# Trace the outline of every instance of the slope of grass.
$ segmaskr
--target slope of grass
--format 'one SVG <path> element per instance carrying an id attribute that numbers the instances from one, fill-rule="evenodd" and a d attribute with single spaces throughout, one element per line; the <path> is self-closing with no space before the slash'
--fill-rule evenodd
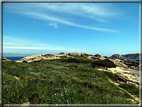
<path id="1" fill-rule="evenodd" d="M 118 86 L 126 90 L 133 95 L 137 95 L 135 96 L 139 97 L 139 88 L 132 84 L 131 84 L 123 83 L 125 84 L 121 84 Z"/>
<path id="2" fill-rule="evenodd" d="M 101 66 L 96 66 L 94 69 L 91 65 L 91 61 L 92 62 L 96 60 L 92 60 L 85 58 L 87 57 L 76 57 L 74 58 L 78 59 L 82 61 L 80 63 L 72 62 L 74 61 L 68 62 L 67 58 L 65 58 L 54 60 L 43 60 L 40 62 L 22 63 L 18 63 L 11 61 L 4 61 L 3 64 L 3 77 L 2 98 L 3 104 L 21 104 L 27 101 L 28 101 L 32 104 L 132 104 L 132 102 L 125 99 L 131 99 L 133 98 L 126 93 L 121 93 L 120 89 L 113 84 L 109 82 L 107 77 L 108 77 L 115 80 L 116 79 L 112 74 L 108 74 L 104 72 L 98 71 L 95 69 Z M 19 81 L 14 78 L 14 76 L 15 76 L 20 79 Z"/>

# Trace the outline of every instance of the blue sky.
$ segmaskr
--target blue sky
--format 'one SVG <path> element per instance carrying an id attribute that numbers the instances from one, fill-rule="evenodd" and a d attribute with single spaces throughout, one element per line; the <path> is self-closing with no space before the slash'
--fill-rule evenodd
<path id="1" fill-rule="evenodd" d="M 64 53 L 73 52 L 80 52 L 78 53 L 85 52 L 91 54 L 99 54 L 103 56 L 110 56 L 114 54 L 120 54 L 139 53 L 139 3 L 3 3 L 3 53 L 8 53 L 13 54 L 11 53 L 22 54 L 34 54 L 51 53 L 56 54 L 54 53 L 66 52 Z"/>

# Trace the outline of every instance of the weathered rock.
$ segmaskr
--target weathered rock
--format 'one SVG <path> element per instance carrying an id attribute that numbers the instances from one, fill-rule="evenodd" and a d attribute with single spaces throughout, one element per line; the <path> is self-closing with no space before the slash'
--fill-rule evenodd
<path id="1" fill-rule="evenodd" d="M 22 62 L 25 62 L 25 63 L 30 63 L 30 62 L 33 62 L 34 60 L 23 60 Z M 20 61 L 21 62 L 21 61 Z"/>
<path id="2" fill-rule="evenodd" d="M 72 52 L 74 53 L 68 53 L 65 55 L 72 56 L 81 56 L 81 54 L 77 52 Z"/>
<path id="3" fill-rule="evenodd" d="M 121 67 L 128 68 L 127 65 L 123 64 L 121 64 Z"/>
<path id="4" fill-rule="evenodd" d="M 99 57 L 91 56 L 86 57 L 89 59 L 101 59 Z"/>
<path id="5" fill-rule="evenodd" d="M 108 58 L 100 57 L 99 59 L 104 60 Z"/>
<path id="6" fill-rule="evenodd" d="M 98 54 L 94 55 L 97 57 L 101 57 L 102 56 Z"/>
<path id="7" fill-rule="evenodd" d="M 48 57 L 55 56 L 52 54 L 43 54 L 40 56 Z"/>
<path id="8" fill-rule="evenodd" d="M 90 64 L 94 66 L 95 65 L 96 65 L 104 67 L 113 68 L 111 67 L 116 67 L 116 66 L 113 62 L 108 59 L 104 59 L 106 60 L 95 61 Z"/>
<path id="9" fill-rule="evenodd" d="M 128 77 L 123 75 L 123 74 L 118 72 L 114 74 L 121 80 L 125 82 L 129 81 L 128 80 Z"/>
<path id="10" fill-rule="evenodd" d="M 64 52 L 60 52 L 62 53 L 58 53 L 61 54 L 66 54 Z"/>
<path id="11" fill-rule="evenodd" d="M 135 59 L 139 59 L 139 55 L 141 55 L 142 57 L 142 53 L 137 53 L 135 54 L 131 54 L 121 55 L 125 58 L 130 58 Z"/>
<path id="12" fill-rule="evenodd" d="M 110 57 L 114 58 L 123 58 L 123 56 L 118 54 L 115 54 Z"/>
<path id="13" fill-rule="evenodd" d="M 55 57 L 66 57 L 66 54 L 54 54 Z"/>
<path id="14" fill-rule="evenodd" d="M 139 81 L 138 81 L 133 73 L 129 72 L 124 72 L 120 73 L 118 71 L 115 75 L 121 80 L 124 82 L 131 83 L 137 85 L 141 85 Z"/>
<path id="15" fill-rule="evenodd" d="M 46 57 L 41 57 L 41 59 L 49 59 Z"/>
<path id="16" fill-rule="evenodd" d="M 49 57 L 51 58 L 47 58 L 50 59 L 60 59 L 60 57 Z"/>
<path id="17" fill-rule="evenodd" d="M 81 56 L 88 56 L 88 54 L 84 52 L 83 53 L 82 51 Z"/>
<path id="18" fill-rule="evenodd" d="M 3 60 L 7 60 L 6 56 L 5 58 L 4 56 Z"/>
<path id="19" fill-rule="evenodd" d="M 41 60 L 41 58 L 37 58 L 39 59 L 34 59 L 33 62 L 40 62 Z"/>
<path id="20" fill-rule="evenodd" d="M 138 69 L 141 69 L 142 71 L 142 65 L 141 63 L 138 67 Z"/>
<path id="21" fill-rule="evenodd" d="M 24 60 L 20 61 L 19 60 L 14 62 L 22 63 L 23 61 Z"/>
<path id="22" fill-rule="evenodd" d="M 135 69 L 135 66 L 130 66 L 131 69 Z"/>
<path id="23" fill-rule="evenodd" d="M 5 57 L 2 59 L 5 61 L 12 61 L 10 60 Z"/>

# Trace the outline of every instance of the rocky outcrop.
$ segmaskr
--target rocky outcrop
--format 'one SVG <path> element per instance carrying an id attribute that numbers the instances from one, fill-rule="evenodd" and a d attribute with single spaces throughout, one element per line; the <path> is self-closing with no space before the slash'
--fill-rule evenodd
<path id="1" fill-rule="evenodd" d="M 123 56 L 118 54 L 115 54 L 110 57 L 114 58 L 125 58 Z"/>
<path id="2" fill-rule="evenodd" d="M 55 57 L 62 57 L 66 58 L 68 56 L 65 54 L 54 54 Z"/>
<path id="3" fill-rule="evenodd" d="M 82 51 L 81 56 L 88 56 L 90 55 L 85 52 L 83 52 Z"/>
<path id="4" fill-rule="evenodd" d="M 135 54 L 131 54 L 121 55 L 125 58 L 129 58 L 134 59 L 139 59 L 139 54 L 142 56 L 142 53 L 137 53 Z"/>
<path id="5" fill-rule="evenodd" d="M 112 72 L 113 73 L 117 76 L 119 81 L 122 81 L 127 83 L 134 84 L 137 86 L 141 86 L 140 82 L 136 77 L 135 75 L 131 70 L 123 68 L 124 67 L 117 67 L 115 68 L 107 68 L 107 70 L 105 69 L 97 69 L 100 71 Z"/>
<path id="6" fill-rule="evenodd" d="M 17 61 L 14 62 L 17 62 L 22 63 L 23 62 L 28 63 L 35 62 L 39 62 L 43 59 L 49 60 L 52 59 L 60 59 L 60 57 L 67 57 L 67 55 L 65 54 L 42 54 L 40 55 L 34 55 L 25 57 Z"/>
<path id="7" fill-rule="evenodd" d="M 77 52 L 72 52 L 74 53 L 68 53 L 65 55 L 72 56 L 81 56 L 81 54 Z"/>
<path id="8" fill-rule="evenodd" d="M 113 59 L 109 59 L 113 62 L 115 62 L 113 63 L 119 67 L 129 68 L 128 67 L 128 66 L 124 64 L 124 61 L 120 59 L 114 59 L 116 60 Z"/>
<path id="9" fill-rule="evenodd" d="M 61 54 L 66 54 L 64 52 L 60 52 L 62 53 L 58 53 Z"/>
<path id="10" fill-rule="evenodd" d="M 126 58 L 135 59 L 139 59 L 139 55 L 141 55 L 142 57 L 142 53 L 138 53 L 134 54 L 129 54 L 123 55 L 115 54 L 110 57 L 117 58 Z"/>
<path id="11" fill-rule="evenodd" d="M 127 83 L 131 83 L 139 86 L 140 84 L 141 86 L 140 81 L 138 81 L 133 73 L 129 72 L 124 72 L 120 73 L 118 71 L 115 75 L 121 80 Z"/>
<path id="12" fill-rule="evenodd" d="M 96 54 L 95 57 L 99 57 L 100 59 L 101 55 L 97 54 Z"/>
<path id="13" fill-rule="evenodd" d="M 10 60 L 5 57 L 1 60 L 8 61 L 12 61 Z"/>
<path id="14" fill-rule="evenodd" d="M 100 60 L 100 58 L 99 57 L 91 56 L 86 57 L 89 59 L 96 59 Z"/>
<path id="15" fill-rule="evenodd" d="M 93 63 L 91 63 L 92 67 L 94 65 L 98 65 L 99 66 L 111 68 L 112 67 L 116 67 L 116 66 L 111 60 L 107 59 L 104 60 L 91 62 Z"/>

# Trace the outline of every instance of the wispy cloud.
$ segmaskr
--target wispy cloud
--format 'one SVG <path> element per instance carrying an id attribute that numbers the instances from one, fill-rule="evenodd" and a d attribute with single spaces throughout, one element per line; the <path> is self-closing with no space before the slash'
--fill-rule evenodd
<path id="1" fill-rule="evenodd" d="M 59 27 L 57 25 L 57 23 L 65 24 L 66 25 L 73 26 L 86 29 L 94 30 L 107 31 L 112 32 L 116 32 L 116 30 L 106 28 L 102 27 L 101 28 L 88 25 L 82 24 L 75 22 L 71 21 L 72 19 L 67 16 L 74 15 L 76 15 L 77 16 L 90 18 L 93 20 L 95 20 L 101 22 L 107 22 L 107 20 L 106 19 L 110 17 L 115 17 L 118 15 L 122 14 L 116 7 L 111 4 L 108 5 L 104 4 L 100 4 L 80 3 L 49 3 L 41 4 L 43 3 L 37 4 L 39 3 L 30 4 L 30 3 L 26 5 L 21 4 L 9 5 L 4 5 L 4 7 L 11 8 L 9 9 L 13 10 L 11 11 L 16 13 L 25 15 L 34 19 L 45 20 L 45 21 L 49 21 L 48 23 L 50 24 L 47 25 L 54 26 L 55 28 Z M 61 15 L 55 15 L 58 13 L 63 14 Z M 54 21 L 54 23 L 49 23 L 51 21 Z M 113 6 L 113 10 L 112 8 Z"/>
<path id="2" fill-rule="evenodd" d="M 58 27 L 57 23 L 51 23 L 51 22 L 47 25 L 52 26 L 55 28 L 59 28 Z"/>
<path id="3" fill-rule="evenodd" d="M 49 51 L 71 51 L 69 52 L 77 51 L 81 51 L 81 49 L 71 48 L 72 47 L 57 46 L 45 44 L 43 44 L 38 41 L 26 39 L 17 37 L 8 36 L 4 36 L 3 47 L 3 51 L 6 52 L 16 52 L 18 51 L 25 52 L 25 50 L 33 52 L 32 51 L 34 50 L 39 51 L 43 51 L 43 50 L 47 51 L 51 50 Z M 8 42 L 9 41 L 11 42 Z"/>
<path id="4" fill-rule="evenodd" d="M 71 22 L 72 21 L 68 21 L 64 19 L 54 17 L 46 15 L 46 14 L 35 12 L 17 12 L 15 13 L 24 14 L 32 18 L 43 20 L 49 21 L 53 21 L 63 24 L 77 27 L 86 29 L 95 30 L 102 31 L 117 32 L 116 30 L 108 29 L 104 28 L 92 27 L 79 24 Z"/>

